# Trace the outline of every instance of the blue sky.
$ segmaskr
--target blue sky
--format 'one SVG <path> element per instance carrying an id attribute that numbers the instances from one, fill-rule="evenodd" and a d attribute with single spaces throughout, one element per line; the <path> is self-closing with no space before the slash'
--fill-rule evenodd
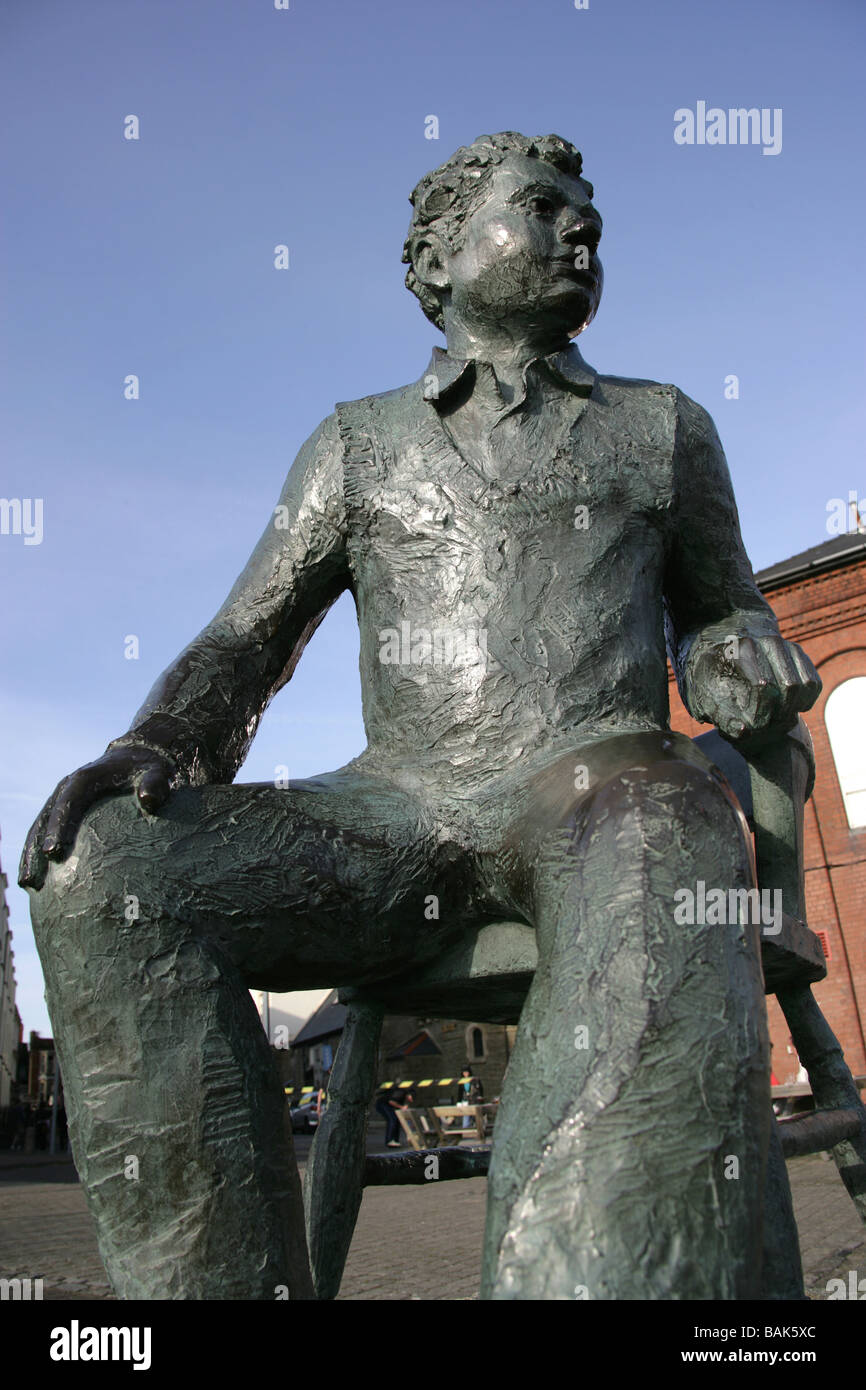
<path id="1" fill-rule="evenodd" d="M 1 535 L 2 619 L 0 857 L 11 881 L 27 827 L 55 783 L 125 730 L 155 678 L 218 608 L 267 522 L 297 448 L 335 403 L 417 378 L 439 337 L 405 289 L 400 259 L 412 187 L 420 176 L 483 131 L 556 132 L 578 144 L 604 220 L 605 300 L 579 346 L 598 370 L 676 383 L 711 410 L 727 451 L 749 554 L 756 569 L 825 540 L 828 499 L 866 494 L 863 454 L 864 8 L 859 0 L 730 0 L 719 6 L 684 0 L 595 0 L 578 12 L 572 0 L 379 0 L 373 5 L 294 0 L 281 12 L 268 0 L 88 0 L 87 4 L 6 0 L 2 14 L 3 359 L 0 377 L 4 498 L 43 499 L 43 542 Z M 278 763 L 300 777 L 339 766 L 363 748 L 354 610 L 348 596 L 336 605 L 265 719 L 241 779 L 270 780 Z M 770 156 L 757 145 L 676 145 L 674 111 L 706 106 L 782 109 L 782 151 Z M 50 1030 L 24 893 L 9 888 L 24 1029 Z M 273 247 L 289 245 L 290 269 L 273 269 Z M 140 400 L 124 400 L 124 377 L 140 376 Z M 139 116 L 140 140 L 123 139 L 124 117 Z M 139 637 L 139 659 L 124 659 L 124 638 Z M 739 400 L 725 399 L 725 377 L 739 377 Z M 439 140 L 424 138 L 427 116 L 439 118 Z"/>

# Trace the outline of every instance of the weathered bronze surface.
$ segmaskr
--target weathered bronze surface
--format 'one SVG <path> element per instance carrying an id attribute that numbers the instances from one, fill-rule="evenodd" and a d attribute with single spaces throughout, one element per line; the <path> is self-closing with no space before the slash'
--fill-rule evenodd
<path id="1" fill-rule="evenodd" d="M 406 249 L 407 283 L 448 341 L 415 383 L 337 407 L 302 447 L 258 546 L 218 614 L 160 678 L 128 730 L 98 759 L 62 782 L 33 827 L 22 861 L 66 1086 L 73 1147 L 114 1289 L 125 1298 L 262 1299 L 311 1296 L 296 1169 L 269 1050 L 247 988 L 364 987 L 434 963 L 500 919 L 536 933 L 537 961 L 503 1095 L 490 1174 L 483 1296 L 490 1298 L 746 1299 L 759 1294 L 770 1115 L 768 1046 L 757 925 L 677 924 L 673 895 L 699 881 L 729 889 L 753 885 L 754 864 L 740 806 L 704 752 L 668 727 L 666 649 L 690 712 L 746 746 L 792 726 L 821 688 L 810 660 L 782 638 L 745 555 L 727 467 L 711 417 L 674 386 L 597 374 L 571 340 L 591 322 L 601 297 L 600 220 L 576 150 L 559 137 L 483 136 L 417 185 Z M 339 771 L 281 786 L 232 784 L 267 703 L 291 676 L 307 642 L 337 597 L 349 588 L 357 603 L 367 749 Z M 782 1244 L 794 1261 L 784 1164 L 770 1162 Z M 342 1132 L 350 1164 L 363 1165 L 362 1122 Z M 356 1076 L 340 1103 L 363 1112 Z M 501 1008 L 507 1015 L 515 985 L 505 970 Z"/>

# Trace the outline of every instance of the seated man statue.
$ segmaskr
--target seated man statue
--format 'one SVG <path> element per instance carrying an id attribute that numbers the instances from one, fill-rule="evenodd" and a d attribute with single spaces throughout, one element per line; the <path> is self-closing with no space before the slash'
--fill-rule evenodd
<path id="1" fill-rule="evenodd" d="M 763 1190 L 770 1117 L 769 1053 L 757 924 L 680 924 L 674 894 L 699 882 L 728 889 L 755 885 L 746 820 L 722 776 L 690 740 L 669 730 L 667 649 L 688 711 L 735 741 L 790 729 L 821 686 L 810 659 L 786 640 L 752 579 L 723 452 L 709 415 L 674 386 L 596 374 L 570 341 L 590 323 L 601 299 L 600 220 L 578 151 L 561 137 L 482 135 L 418 183 L 404 255 L 407 284 L 448 342 L 415 383 L 338 406 L 302 447 L 259 544 L 220 611 L 160 678 L 128 731 L 58 787 L 33 826 L 22 861 L 62 1065 L 73 1148 L 113 1287 L 121 1298 L 258 1299 L 310 1297 L 297 1176 L 276 1069 L 249 992 L 368 984 L 426 964 L 491 920 L 520 921 L 536 930 L 539 960 L 503 1092 L 490 1179 L 482 1296 L 490 1298 L 748 1299 L 759 1287 Z M 366 749 L 340 770 L 283 785 L 233 784 L 267 703 L 290 678 L 311 635 L 345 589 L 356 599 Z"/>

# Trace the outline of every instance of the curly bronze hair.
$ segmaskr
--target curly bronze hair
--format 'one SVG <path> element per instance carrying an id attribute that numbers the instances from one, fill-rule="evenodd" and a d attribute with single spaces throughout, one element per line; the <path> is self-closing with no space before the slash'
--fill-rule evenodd
<path id="1" fill-rule="evenodd" d="M 507 131 L 479 137 L 470 145 L 459 149 L 446 162 L 423 177 L 410 195 L 413 213 L 401 260 L 410 266 L 405 278 L 405 285 L 418 299 L 425 314 L 439 329 L 444 331 L 444 322 L 439 294 L 419 279 L 415 272 L 413 261 L 416 244 L 431 225 L 453 251 L 459 249 L 466 220 L 483 201 L 486 187 L 495 168 L 510 154 L 515 153 L 541 159 L 576 179 L 582 178 L 582 155 L 573 145 L 559 136 L 551 135 L 531 139 L 517 132 Z M 591 199 L 593 187 L 584 179 Z"/>

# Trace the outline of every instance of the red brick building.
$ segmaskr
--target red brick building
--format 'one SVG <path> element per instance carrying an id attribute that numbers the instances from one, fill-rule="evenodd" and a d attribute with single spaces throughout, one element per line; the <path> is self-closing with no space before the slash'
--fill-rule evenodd
<path id="1" fill-rule="evenodd" d="M 866 534 L 845 534 L 756 574 L 756 581 L 775 612 L 783 635 L 802 646 L 818 669 L 824 687 L 815 706 L 804 715 L 815 746 L 816 784 L 804 816 L 807 924 L 822 937 L 828 968 L 828 978 L 814 987 L 814 994 L 843 1048 L 853 1073 L 866 1074 L 866 751 Z M 774 1071 L 780 1083 L 794 1081 L 799 1064 L 781 1011 L 774 998 L 768 999 Z M 707 730 L 687 715 L 670 672 L 671 727 L 693 736 Z"/>

